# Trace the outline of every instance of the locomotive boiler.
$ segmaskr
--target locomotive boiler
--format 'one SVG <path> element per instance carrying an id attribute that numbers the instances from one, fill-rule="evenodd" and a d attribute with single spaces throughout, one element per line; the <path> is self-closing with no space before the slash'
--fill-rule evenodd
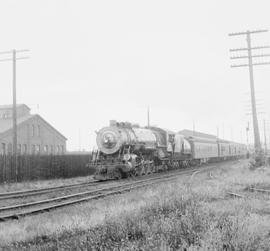
<path id="1" fill-rule="evenodd" d="M 149 129 L 145 128 L 139 128 L 139 126 L 128 123 L 118 123 L 112 120 L 109 127 L 105 127 L 100 130 L 97 134 L 97 138 L 96 139 L 98 148 L 102 153 L 107 154 L 114 154 L 122 149 L 126 147 L 138 150 L 142 149 L 151 151 L 156 149 L 157 138 L 155 134 Z"/>

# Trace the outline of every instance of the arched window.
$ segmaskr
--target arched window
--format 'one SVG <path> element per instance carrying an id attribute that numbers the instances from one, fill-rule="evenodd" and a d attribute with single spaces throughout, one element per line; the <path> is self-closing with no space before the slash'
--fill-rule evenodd
<path id="1" fill-rule="evenodd" d="M 26 154 L 27 152 L 27 145 L 25 143 L 23 146 L 23 154 Z"/>
<path id="2" fill-rule="evenodd" d="M 45 145 L 44 148 L 44 153 L 48 154 L 48 145 Z"/>
<path id="3" fill-rule="evenodd" d="M 17 153 L 20 154 L 21 154 L 21 144 L 18 144 L 17 147 Z"/>
<path id="4" fill-rule="evenodd" d="M 39 124 L 37 127 L 37 136 L 40 137 L 41 133 L 40 126 Z"/>
<path id="5" fill-rule="evenodd" d="M 36 145 L 36 151 L 38 155 L 40 152 L 40 145 Z"/>
<path id="6" fill-rule="evenodd" d="M 7 149 L 9 154 L 13 153 L 12 152 L 12 144 L 10 143 L 8 143 L 8 149 Z"/>
<path id="7" fill-rule="evenodd" d="M 35 125 L 32 125 L 32 137 L 36 136 L 35 135 Z"/>
<path id="8" fill-rule="evenodd" d="M 2 146 L 1 152 L 2 154 L 6 154 L 6 144 L 4 143 L 2 143 L 2 144 L 1 148 Z"/>
<path id="9" fill-rule="evenodd" d="M 34 154 L 35 154 L 35 145 L 31 145 L 31 153 Z"/>

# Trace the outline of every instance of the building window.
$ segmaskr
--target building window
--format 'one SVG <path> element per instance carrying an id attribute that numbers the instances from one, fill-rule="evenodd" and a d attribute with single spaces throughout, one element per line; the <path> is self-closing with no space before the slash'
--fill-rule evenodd
<path id="1" fill-rule="evenodd" d="M 37 128 L 37 134 L 39 138 L 41 134 L 40 133 L 40 125 L 38 125 Z"/>
<path id="2" fill-rule="evenodd" d="M 27 145 L 25 143 L 23 146 L 23 154 L 26 154 L 27 152 Z"/>
<path id="3" fill-rule="evenodd" d="M 35 145 L 31 145 L 31 153 L 34 154 L 35 154 Z"/>
<path id="4" fill-rule="evenodd" d="M 21 154 L 21 144 L 18 144 L 17 147 L 17 153 L 20 154 Z"/>
<path id="5" fill-rule="evenodd" d="M 48 145 L 45 145 L 44 147 L 44 151 L 47 155 L 48 151 Z"/>
<path id="6" fill-rule="evenodd" d="M 64 153 L 64 146 L 61 146 L 61 149 L 63 155 Z"/>
<path id="7" fill-rule="evenodd" d="M 7 113 L 3 113 L 1 117 L 3 119 L 7 119 L 9 117 Z"/>
<path id="8" fill-rule="evenodd" d="M 7 149 L 9 154 L 13 153 L 12 152 L 12 144 L 10 142 L 8 145 L 8 149 Z"/>
<path id="9" fill-rule="evenodd" d="M 35 125 L 32 125 L 32 137 L 36 136 L 35 135 Z"/>
<path id="10" fill-rule="evenodd" d="M 40 145 L 36 145 L 36 151 L 38 155 L 40 152 Z"/>
<path id="11" fill-rule="evenodd" d="M 52 155 L 54 153 L 54 149 L 52 144 L 51 146 L 51 151 Z"/>
<path id="12" fill-rule="evenodd" d="M 6 144 L 4 143 L 2 143 L 2 147 L 1 152 L 2 154 L 6 154 Z"/>

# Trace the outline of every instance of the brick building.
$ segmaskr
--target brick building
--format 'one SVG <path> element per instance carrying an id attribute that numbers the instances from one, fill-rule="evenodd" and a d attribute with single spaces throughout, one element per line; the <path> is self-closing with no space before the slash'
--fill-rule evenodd
<path id="1" fill-rule="evenodd" d="M 30 109 L 26 104 L 17 105 L 17 145 L 18 153 L 25 154 L 62 154 L 66 152 L 66 138 L 52 126 L 40 116 L 37 114 L 30 114 Z M 0 154 L 12 153 L 13 132 L 12 128 L 13 124 L 12 115 L 12 105 L 8 105 L 4 106 L 0 106 Z"/>

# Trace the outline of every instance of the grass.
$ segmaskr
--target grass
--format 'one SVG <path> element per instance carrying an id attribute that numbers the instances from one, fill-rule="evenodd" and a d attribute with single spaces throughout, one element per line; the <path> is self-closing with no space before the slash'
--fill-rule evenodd
<path id="1" fill-rule="evenodd" d="M 239 162 L 231 166 L 227 164 L 222 168 L 210 173 L 199 173 L 191 178 L 187 176 L 181 177 L 174 182 L 168 182 L 128 193 L 70 207 L 55 211 L 0 224 L 0 244 L 3 250 L 270 250 L 270 206 L 268 202 L 252 195 L 249 199 L 236 199 L 225 196 L 228 190 L 239 191 L 251 185 L 265 185 L 270 183 L 270 170 L 266 169 L 250 171 L 246 162 Z"/>

